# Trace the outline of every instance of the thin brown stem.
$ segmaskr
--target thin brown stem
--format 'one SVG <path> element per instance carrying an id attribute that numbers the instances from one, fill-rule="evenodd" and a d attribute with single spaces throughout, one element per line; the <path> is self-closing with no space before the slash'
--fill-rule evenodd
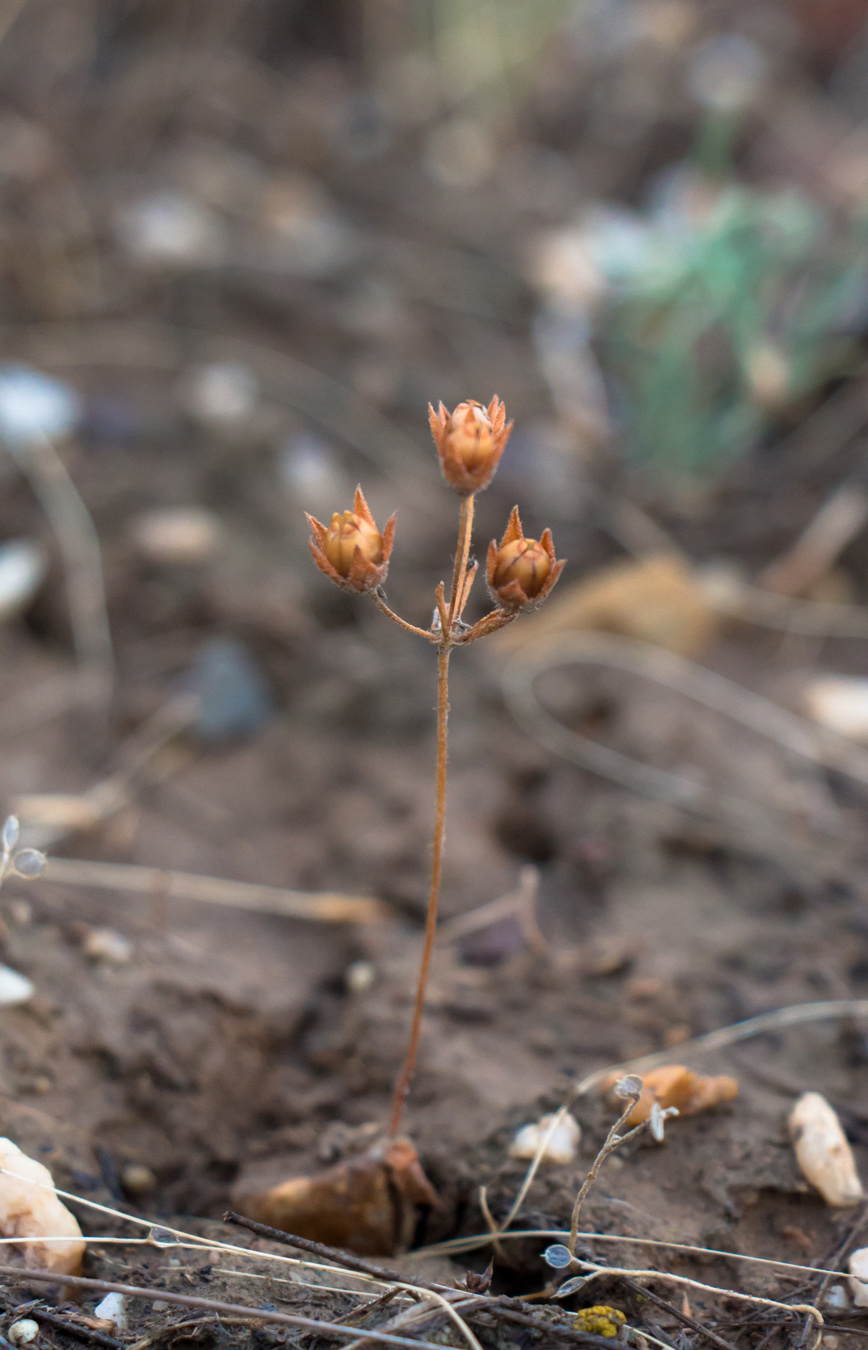
<path id="1" fill-rule="evenodd" d="M 573 1207 L 569 1239 L 567 1244 L 570 1255 L 574 1257 L 578 1233 L 579 1216 L 585 1199 L 598 1174 L 600 1167 L 607 1157 L 625 1141 L 643 1130 L 648 1123 L 647 1119 L 623 1136 L 619 1133 L 634 1110 L 639 1094 L 631 1098 L 620 1117 L 611 1128 L 604 1143 L 587 1174 L 577 1196 Z"/>
<path id="2" fill-rule="evenodd" d="M 434 641 L 436 636 L 429 631 L 422 629 L 409 623 L 396 614 L 388 605 L 378 590 L 374 589 L 370 593 L 375 603 L 381 612 L 403 629 L 423 638 L 429 641 Z"/>
<path id="3" fill-rule="evenodd" d="M 473 526 L 475 498 L 472 494 L 462 500 L 460 512 L 458 543 L 455 559 L 448 611 L 448 633 L 451 638 L 453 623 L 464 595 L 464 583 L 467 569 Z"/>
<path id="4" fill-rule="evenodd" d="M 441 879 L 445 826 L 445 806 L 447 759 L 448 677 L 451 648 L 444 644 L 438 650 L 437 760 L 436 781 L 436 806 L 430 887 L 424 944 L 419 969 L 414 1007 L 407 1053 L 395 1086 L 389 1129 L 390 1136 L 394 1138 L 399 1133 L 404 1103 L 415 1068 L 429 970 L 436 932 L 437 914 Z"/>

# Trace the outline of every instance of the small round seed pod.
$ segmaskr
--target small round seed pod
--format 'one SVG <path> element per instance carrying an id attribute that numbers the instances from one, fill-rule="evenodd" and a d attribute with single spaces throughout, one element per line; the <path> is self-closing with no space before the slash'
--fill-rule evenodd
<path id="1" fill-rule="evenodd" d="M 504 406 L 496 396 L 486 408 L 473 400 L 462 402 L 450 413 L 441 402 L 437 412 L 429 404 L 429 419 L 445 480 L 461 495 L 468 496 L 487 487 L 494 475 L 512 429 L 512 421 L 507 424 Z"/>
<path id="2" fill-rule="evenodd" d="M 361 489 L 357 486 L 353 509 L 334 513 L 328 527 L 308 514 L 307 519 L 312 532 L 309 547 L 316 566 L 336 584 L 345 589 L 360 593 L 371 590 L 383 583 L 387 574 L 394 536 L 395 514 L 391 516 L 382 533 L 378 530 Z"/>
<path id="3" fill-rule="evenodd" d="M 564 568 L 565 560 L 556 560 L 551 533 L 547 528 L 539 541 L 524 536 L 517 508 L 514 506 L 505 532 L 499 545 L 493 540 L 489 546 L 486 570 L 487 583 L 493 600 L 499 608 L 509 611 L 535 608 L 545 600 Z"/>

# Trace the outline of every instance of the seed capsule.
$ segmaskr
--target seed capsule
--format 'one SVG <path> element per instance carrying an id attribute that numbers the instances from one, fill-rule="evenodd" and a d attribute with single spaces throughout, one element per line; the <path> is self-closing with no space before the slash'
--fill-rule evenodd
<path id="1" fill-rule="evenodd" d="M 309 545 L 314 562 L 321 571 L 342 588 L 358 592 L 368 591 L 382 584 L 386 577 L 394 536 L 395 516 L 390 517 L 382 534 L 377 528 L 361 489 L 357 486 L 353 509 L 334 513 L 327 527 L 311 516 L 307 515 L 312 534 Z"/>
<path id="2" fill-rule="evenodd" d="M 507 424 L 504 405 L 495 396 L 487 408 L 473 400 L 462 402 L 450 414 L 441 401 L 437 413 L 429 404 L 429 419 L 444 476 L 449 484 L 464 497 L 487 487 L 493 477 L 512 429 L 512 422 Z"/>
<path id="3" fill-rule="evenodd" d="M 514 506 L 505 532 L 499 545 L 493 540 L 489 547 L 486 572 L 489 589 L 495 604 L 503 610 L 515 610 L 535 607 L 543 602 L 558 579 L 565 565 L 565 560 L 556 560 L 551 533 L 547 528 L 539 541 L 524 536 L 517 508 Z"/>

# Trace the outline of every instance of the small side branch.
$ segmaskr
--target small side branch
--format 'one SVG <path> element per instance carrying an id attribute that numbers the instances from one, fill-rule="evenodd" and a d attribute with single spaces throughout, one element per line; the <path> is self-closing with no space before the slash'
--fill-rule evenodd
<path id="1" fill-rule="evenodd" d="M 424 630 L 404 620 L 393 611 L 386 602 L 381 590 L 377 588 L 369 592 L 374 602 L 382 613 L 404 630 L 421 637 L 431 642 L 438 641 L 437 636 L 428 630 Z"/>

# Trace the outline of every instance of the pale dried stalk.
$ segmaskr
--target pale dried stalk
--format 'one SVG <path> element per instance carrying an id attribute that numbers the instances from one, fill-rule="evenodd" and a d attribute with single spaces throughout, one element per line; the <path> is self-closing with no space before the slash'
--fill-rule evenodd
<path id="1" fill-rule="evenodd" d="M 382 922 L 389 912 L 384 903 L 372 897 L 355 897 L 332 893 L 312 894 L 275 887 L 167 870 L 155 867 L 51 857 L 40 880 L 62 884 L 132 892 L 152 897 L 159 895 L 168 900 L 196 901 L 233 908 L 330 923 L 354 922 L 367 924 Z"/>

